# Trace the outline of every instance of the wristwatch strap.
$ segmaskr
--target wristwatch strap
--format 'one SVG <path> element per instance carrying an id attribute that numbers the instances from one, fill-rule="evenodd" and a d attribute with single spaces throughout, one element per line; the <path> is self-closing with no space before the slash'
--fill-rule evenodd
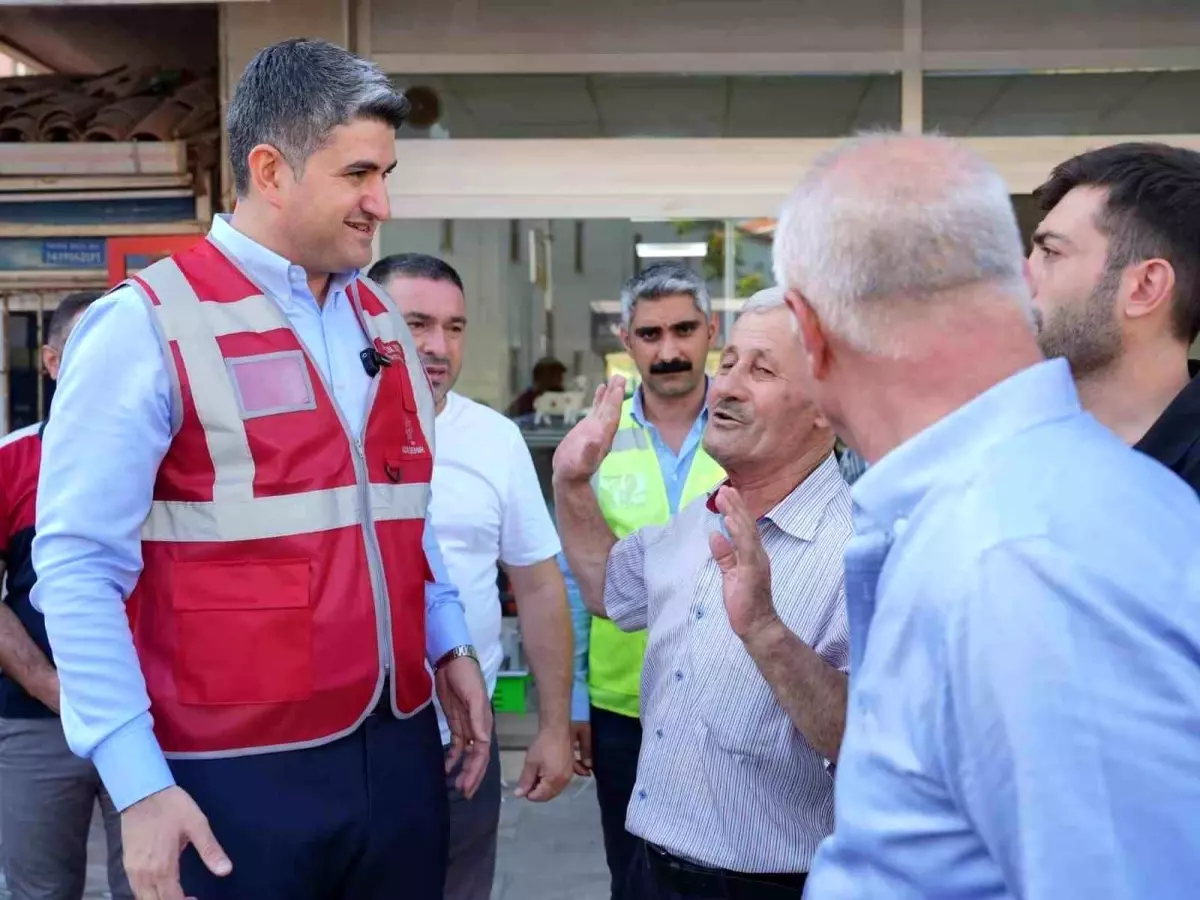
<path id="1" fill-rule="evenodd" d="M 467 644 L 456 646 L 441 656 L 436 662 L 434 668 L 435 671 L 439 670 L 446 664 L 456 659 L 468 657 L 474 660 L 478 664 L 479 658 L 473 645 Z"/>

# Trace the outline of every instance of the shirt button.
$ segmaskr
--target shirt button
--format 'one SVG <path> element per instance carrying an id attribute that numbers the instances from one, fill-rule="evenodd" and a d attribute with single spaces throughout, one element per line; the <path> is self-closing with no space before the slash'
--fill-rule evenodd
<path id="1" fill-rule="evenodd" d="M 697 608 L 696 613 L 696 619 L 702 619 L 704 614 L 703 608 Z"/>
<path id="2" fill-rule="evenodd" d="M 663 738 L 664 734 L 663 730 L 660 728 L 656 730 L 656 735 L 659 739 Z"/>
<path id="3" fill-rule="evenodd" d="M 908 526 L 908 520 L 905 518 L 899 518 L 894 521 L 892 528 L 893 534 L 898 537 L 902 535 L 906 530 Z"/>
<path id="4" fill-rule="evenodd" d="M 638 791 L 638 795 L 639 799 L 643 801 L 647 799 L 647 795 L 646 790 L 642 789 Z"/>
<path id="5" fill-rule="evenodd" d="M 676 670 L 675 677 L 677 681 L 682 681 L 684 677 L 684 673 L 680 670 Z"/>

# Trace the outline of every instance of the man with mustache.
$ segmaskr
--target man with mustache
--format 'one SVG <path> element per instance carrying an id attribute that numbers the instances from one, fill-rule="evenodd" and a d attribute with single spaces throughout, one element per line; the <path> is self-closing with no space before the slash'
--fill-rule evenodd
<path id="1" fill-rule="evenodd" d="M 516 795 L 537 802 L 553 799 L 570 781 L 573 763 L 570 732 L 571 646 L 564 582 L 556 559 L 562 548 L 547 509 L 529 450 L 512 420 L 453 391 L 462 369 L 468 317 L 460 274 L 442 259 L 410 252 L 384 257 L 372 266 L 369 277 L 384 288 L 402 311 L 433 387 L 436 443 L 431 520 L 452 581 L 458 587 L 491 697 L 503 655 L 496 565 L 505 570 L 515 594 L 524 650 L 537 682 L 539 731 L 528 751 Z M 501 801 L 498 746 L 493 738 L 491 763 L 479 793 L 468 799 L 455 785 L 458 769 L 447 772 L 450 807 L 450 847 L 445 900 L 488 900 L 492 892 Z M 451 731 L 442 719 L 442 741 L 450 754 Z"/>
<path id="2" fill-rule="evenodd" d="M 1046 214 L 1034 236 L 1028 264 L 1041 346 L 1047 357 L 1064 356 L 1071 367 L 1084 406 L 1127 443 L 1168 466 L 1200 493 L 1200 383 L 1197 364 L 1189 361 L 1189 350 L 1200 332 L 1200 152 L 1161 144 L 1125 143 L 1090 151 L 1060 164 L 1035 194 Z"/>
<path id="3" fill-rule="evenodd" d="M 704 447 L 728 472 L 729 480 L 711 495 L 698 498 L 663 525 L 645 526 L 618 540 L 603 515 L 591 482 L 619 433 L 622 378 L 599 389 L 591 414 L 568 434 L 555 453 L 553 486 L 565 551 L 589 609 L 625 630 L 649 629 L 642 685 L 643 742 L 626 825 L 638 839 L 624 894 L 632 900 L 701 900 L 718 896 L 774 900 L 801 897 L 810 859 L 833 825 L 833 764 L 839 753 L 846 705 L 848 637 L 840 559 L 851 532 L 850 495 L 835 458 L 833 432 L 815 409 L 802 379 L 795 324 L 779 290 L 752 297 L 734 326 L 710 390 Z"/>
<path id="4" fill-rule="evenodd" d="M 707 420 L 705 363 L 717 330 L 705 281 L 681 263 L 665 262 L 651 265 L 627 281 L 621 292 L 622 323 L 620 335 L 641 377 L 641 385 L 622 405 L 614 447 L 595 475 L 600 509 L 609 528 L 621 538 L 647 525 L 662 525 L 684 505 L 711 489 L 724 474 L 700 444 Z M 581 605 L 578 589 L 570 591 L 577 652 L 575 684 L 572 700 L 572 717 L 581 774 L 594 770 L 613 900 L 623 900 L 626 874 L 637 844 L 624 826 L 636 775 L 643 730 L 639 719 L 642 664 L 646 645 L 646 631 L 624 632 L 604 618 L 592 618 Z"/>
<path id="5" fill-rule="evenodd" d="M 238 205 L 192 248 L 149 266 L 90 307 L 69 339 L 45 437 L 33 555 L 33 603 L 43 611 L 59 674 L 65 735 L 74 752 L 91 758 L 121 815 L 126 869 L 137 900 L 247 900 L 441 898 L 444 885 L 447 821 L 443 755 L 431 699 L 435 685 L 452 727 L 455 753 L 468 756 L 458 787 L 473 794 L 487 767 L 493 718 L 457 591 L 447 581 L 427 517 L 433 458 L 434 399 L 403 319 L 388 297 L 358 275 L 371 258 L 373 233 L 390 212 L 385 179 L 396 165 L 395 134 L 407 108 L 378 67 L 326 42 L 295 39 L 266 47 L 251 60 L 229 101 L 227 126 Z"/>

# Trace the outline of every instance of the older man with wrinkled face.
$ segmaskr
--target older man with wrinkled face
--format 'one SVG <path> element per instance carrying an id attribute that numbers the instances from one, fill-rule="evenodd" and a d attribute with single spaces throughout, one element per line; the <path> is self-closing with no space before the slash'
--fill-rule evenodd
<path id="1" fill-rule="evenodd" d="M 728 482 L 685 507 L 667 525 L 646 527 L 617 542 L 602 517 L 589 481 L 611 446 L 625 386 L 620 378 L 600 389 L 591 414 L 565 438 L 555 455 L 554 483 L 559 525 L 565 550 L 590 609 L 626 630 L 649 629 L 642 683 L 643 738 L 636 785 L 625 825 L 640 841 L 627 878 L 627 897 L 670 900 L 719 896 L 799 898 L 816 845 L 832 830 L 833 782 L 828 766 L 838 755 L 844 719 L 848 641 L 840 561 L 851 530 L 849 494 L 833 454 L 834 435 L 811 401 L 802 376 L 795 321 L 776 290 L 753 297 L 735 325 L 710 389 L 705 449 L 727 470 Z"/>

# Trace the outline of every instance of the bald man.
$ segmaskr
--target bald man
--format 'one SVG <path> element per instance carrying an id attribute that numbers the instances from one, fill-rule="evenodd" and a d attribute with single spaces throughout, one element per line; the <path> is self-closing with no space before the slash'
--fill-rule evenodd
<path id="1" fill-rule="evenodd" d="M 857 531 L 845 554 L 852 682 L 838 772 L 835 831 L 813 860 L 807 899 L 1191 898 L 1199 882 L 1200 712 L 1200 503 L 1187 485 L 1158 463 L 1134 451 L 1083 411 L 1065 360 L 1045 361 L 1035 339 L 1021 241 L 1004 180 L 991 166 L 949 139 L 880 135 L 844 143 L 819 160 L 784 208 L 775 239 L 775 273 L 799 322 L 810 394 L 845 442 L 871 465 L 853 487 Z"/>

